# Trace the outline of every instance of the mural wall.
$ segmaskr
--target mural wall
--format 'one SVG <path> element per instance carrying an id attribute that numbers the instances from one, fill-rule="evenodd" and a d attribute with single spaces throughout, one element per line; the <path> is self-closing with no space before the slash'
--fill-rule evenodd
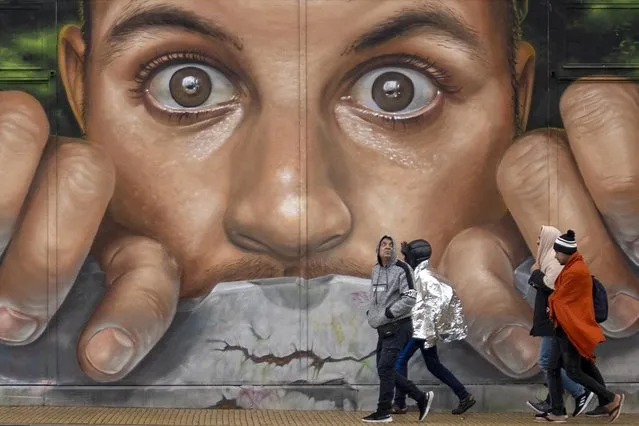
<path id="1" fill-rule="evenodd" d="M 138 390 L 208 389 L 189 398 L 188 405 L 281 408 L 353 408 L 367 405 L 352 392 L 376 386 L 375 355 L 376 335 L 366 322 L 367 287 L 379 236 L 390 233 L 398 241 L 425 238 L 432 242 L 434 266 L 454 283 L 464 305 L 470 333 L 466 342 L 441 346 L 441 358 L 466 384 L 487 386 L 541 383 L 537 362 L 538 341 L 530 335 L 533 294 L 527 283 L 538 230 L 544 224 L 576 229 L 580 251 L 609 290 L 610 318 L 603 325 L 608 341 L 599 347 L 599 363 L 607 380 L 622 386 L 639 383 L 639 300 L 639 88 L 639 1 L 413 0 L 161 0 L 1 1 L 0 6 L 0 281 L 0 380 L 4 395 L 37 397 L 50 385 L 49 403 L 184 405 L 187 399 L 136 399 Z M 434 381 L 417 359 L 409 374 L 426 386 Z"/>

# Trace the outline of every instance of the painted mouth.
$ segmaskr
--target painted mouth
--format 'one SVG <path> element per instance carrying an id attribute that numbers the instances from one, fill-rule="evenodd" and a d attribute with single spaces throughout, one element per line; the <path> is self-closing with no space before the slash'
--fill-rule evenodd
<path id="1" fill-rule="evenodd" d="M 309 361 L 309 367 L 314 369 L 319 373 L 324 365 L 332 363 L 338 363 L 348 361 L 361 362 L 375 355 L 375 350 L 360 358 L 356 358 L 352 356 L 338 358 L 328 357 L 320 357 L 311 350 L 298 350 L 284 356 L 276 356 L 272 354 L 257 356 L 253 354 L 246 348 L 239 346 L 234 346 L 223 341 L 211 340 L 211 343 L 219 343 L 224 345 L 221 349 L 217 349 L 218 352 L 240 352 L 244 357 L 245 361 L 250 361 L 256 364 L 268 364 L 281 367 L 288 365 L 292 362 L 305 359 Z"/>
<path id="2" fill-rule="evenodd" d="M 368 324 L 365 312 L 368 304 L 369 280 L 344 276 L 326 276 L 309 280 L 291 277 L 219 284 L 205 297 L 196 301 L 181 302 L 180 314 L 170 332 L 175 343 L 188 341 L 188 351 L 182 342 L 181 365 L 162 380 L 173 383 L 184 384 L 198 384 L 203 381 L 212 385 L 233 383 L 245 385 L 256 384 L 325 383 L 329 382 L 352 383 L 374 383 L 377 379 L 375 360 L 377 333 Z M 202 378 L 203 370 L 208 375 Z"/>

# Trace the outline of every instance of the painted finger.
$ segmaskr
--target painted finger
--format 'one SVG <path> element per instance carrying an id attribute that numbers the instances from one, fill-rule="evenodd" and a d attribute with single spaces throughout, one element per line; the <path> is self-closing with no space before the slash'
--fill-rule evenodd
<path id="1" fill-rule="evenodd" d="M 560 109 L 572 151 L 587 187 L 595 203 L 602 215 L 614 238 L 634 264 L 639 268 L 639 86 L 631 82 L 609 82 L 578 82 L 570 86 L 561 97 Z"/>
<path id="2" fill-rule="evenodd" d="M 565 232 L 568 228 L 576 230 L 579 250 L 590 268 L 606 285 L 610 302 L 609 319 L 602 325 L 609 336 L 621 337 L 633 334 L 638 327 L 639 309 L 636 278 L 625 261 L 623 254 L 611 239 L 585 186 L 573 157 L 564 132 L 559 130 L 545 130 L 530 133 L 518 140 L 504 156 L 498 172 L 498 184 L 504 200 L 531 250 L 535 251 L 535 242 L 541 225 L 552 225 Z"/>
<path id="3" fill-rule="evenodd" d="M 42 107 L 36 99 L 26 93 L 18 92 L 0 92 L 0 257 L 8 245 L 16 226 L 17 220 L 30 187 L 48 138 L 49 128 L 48 120 Z"/>
<path id="4" fill-rule="evenodd" d="M 70 290 L 90 248 L 114 188 L 114 171 L 109 159 L 99 150 L 85 143 L 63 143 L 45 159 L 45 165 L 38 174 L 22 219 L 16 233 L 9 246 L 0 269 L 0 342 L 17 345 L 30 343 L 40 336 Z"/>
<path id="5" fill-rule="evenodd" d="M 179 272 L 177 264 L 160 244 L 148 238 L 135 236 L 118 237 L 104 252 L 101 263 L 106 274 L 107 290 L 104 298 L 90 320 L 80 339 L 78 347 L 78 360 L 84 372 L 95 380 L 105 382 L 118 380 L 126 376 L 148 353 L 165 333 L 174 318 L 179 296 Z"/>
<path id="6" fill-rule="evenodd" d="M 531 377 L 537 373 L 538 345 L 537 339 L 530 336 L 532 313 L 530 308 L 514 287 L 512 254 L 509 249 L 510 242 L 489 229 L 473 228 L 462 233 L 455 237 L 444 254 L 439 268 L 452 282 L 463 303 L 464 312 L 469 328 L 468 343 L 481 355 L 506 375 L 516 378 Z"/>

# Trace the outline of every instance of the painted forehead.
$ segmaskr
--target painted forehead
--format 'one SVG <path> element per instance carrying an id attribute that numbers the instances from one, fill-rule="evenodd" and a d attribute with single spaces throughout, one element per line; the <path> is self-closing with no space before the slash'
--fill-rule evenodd
<path id="1" fill-rule="evenodd" d="M 488 61 L 502 56 L 501 41 L 506 40 L 509 46 L 513 34 L 514 16 L 504 13 L 505 9 L 474 2 L 468 3 L 463 0 L 432 0 L 416 2 L 412 0 L 381 0 L 375 2 L 375 8 L 369 8 L 369 1 L 332 0 L 307 3 L 313 7 L 313 20 L 331 23 L 348 15 L 366 12 L 366 17 L 354 32 L 333 33 L 333 37 L 342 38 L 344 53 L 363 50 L 382 44 L 393 39 L 411 35 L 424 30 L 440 36 L 439 40 L 451 41 L 456 50 L 465 52 L 477 60 L 481 59 Z M 264 10 L 260 10 L 263 3 L 257 0 L 254 7 L 250 2 L 231 8 L 232 1 L 218 3 L 220 7 L 213 9 L 204 6 L 210 4 L 206 1 L 156 0 L 129 2 L 116 0 L 105 2 L 95 0 L 86 4 L 84 34 L 89 54 L 96 48 L 100 49 L 102 58 L 113 58 L 115 52 L 127 51 L 127 43 L 139 44 L 132 36 L 148 36 L 149 31 L 175 29 L 215 38 L 242 51 L 244 36 L 249 36 L 245 29 L 251 29 L 250 44 L 254 44 L 256 25 L 261 25 L 262 19 L 257 17 L 269 12 L 272 17 L 263 29 L 271 32 L 271 43 L 275 42 L 277 32 L 272 32 L 272 25 L 285 27 L 290 24 L 286 18 L 297 14 L 284 13 L 298 6 L 292 2 L 273 2 Z M 504 0 L 498 4 L 505 5 L 513 1 L 517 4 L 526 4 L 521 0 Z M 495 33 L 496 22 L 502 27 Z M 342 8 L 349 13 L 339 12 Z M 344 7 L 335 7 L 335 3 Z M 523 16 L 520 11 L 516 16 Z M 247 26 L 246 22 L 254 23 Z"/>
<path id="2" fill-rule="evenodd" d="M 80 6 L 79 8 L 82 20 L 87 25 L 91 25 L 90 20 L 97 15 L 101 17 L 111 9 L 115 9 L 109 19 L 117 21 L 121 15 L 130 14 L 134 13 L 148 7 L 169 6 L 181 7 L 187 4 L 181 0 L 135 0 L 127 2 L 122 2 L 115 0 L 108 1 L 96 0 L 79 0 Z M 376 0 L 377 4 L 381 4 L 385 3 L 400 6 L 417 8 L 425 6 L 446 8 L 449 6 L 455 6 L 455 0 L 449 3 L 436 1 L 438 0 L 424 2 L 389 0 Z M 510 3 L 513 7 L 515 20 L 521 23 L 525 18 L 528 11 L 528 0 L 502 0 L 506 3 Z M 331 11 L 337 11 L 341 8 L 334 6 L 343 2 L 344 5 L 354 4 L 349 0 L 332 0 L 324 4 L 318 3 L 323 9 Z M 191 10 L 197 14 L 200 12 L 210 12 L 209 8 L 193 6 L 193 2 L 190 6 Z M 494 10 L 494 4 L 491 4 L 489 9 Z M 457 6 L 464 5 L 461 1 Z M 271 10 L 270 5 L 267 9 Z M 255 9 L 254 6 L 249 9 Z"/>
<path id="3" fill-rule="evenodd" d="M 523 21 L 527 15 L 528 11 L 528 0 L 512 0 L 512 4 L 516 14 L 517 18 L 521 21 Z M 82 14 L 82 18 L 86 18 L 84 14 L 90 10 L 92 2 L 97 2 L 100 0 L 78 0 L 80 11 L 83 15 Z"/>

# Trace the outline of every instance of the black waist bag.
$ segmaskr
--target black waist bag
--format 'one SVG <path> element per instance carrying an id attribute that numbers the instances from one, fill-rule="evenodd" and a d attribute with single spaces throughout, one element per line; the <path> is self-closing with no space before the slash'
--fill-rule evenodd
<path id="1" fill-rule="evenodd" d="M 398 321 L 394 321 L 387 324 L 381 325 L 383 326 L 378 327 L 377 331 L 380 338 L 387 338 L 397 334 L 401 326 L 406 323 L 411 321 L 410 317 Z"/>

